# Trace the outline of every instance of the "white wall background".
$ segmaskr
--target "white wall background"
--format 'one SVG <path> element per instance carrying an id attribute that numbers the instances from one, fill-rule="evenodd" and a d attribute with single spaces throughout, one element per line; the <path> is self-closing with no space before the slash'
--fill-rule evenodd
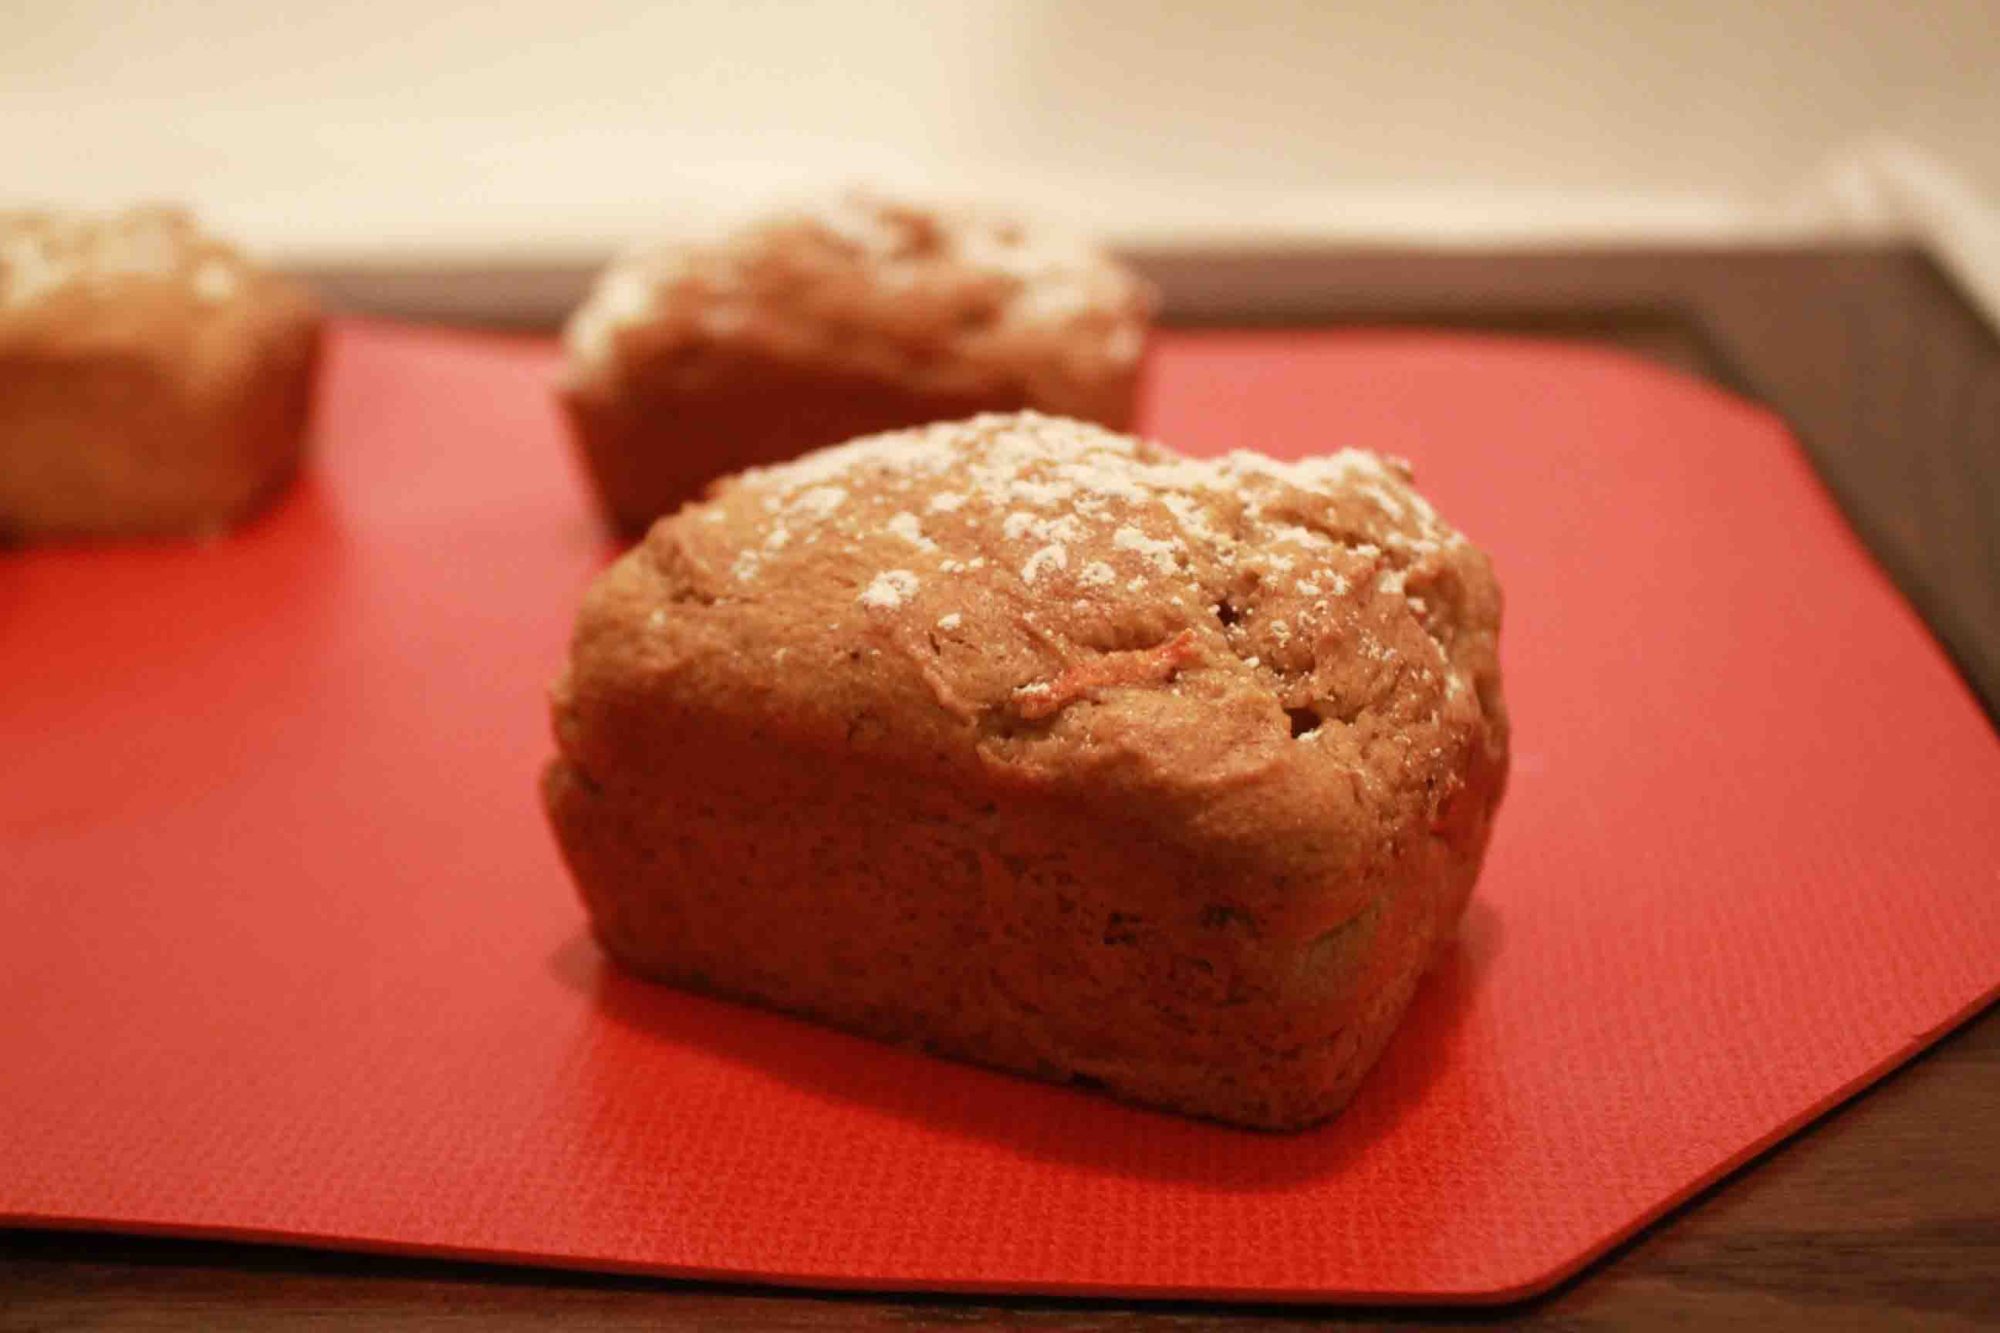
<path id="1" fill-rule="evenodd" d="M 1856 140 L 1892 135 L 1949 164 L 1975 196 L 2000 201 L 2000 0 L 1690 0 L 1433 4 L 1110 0 L 799 4 L 722 0 L 676 3 L 379 2 L 0 0 L 0 199 L 112 205 L 135 197 L 181 198 L 268 253 L 307 259 L 580 253 L 674 220 L 829 181 L 865 180 L 949 194 L 990 196 L 1137 242 L 1230 236 L 1604 237 L 1740 234 L 1802 216 L 1797 199 Z"/>

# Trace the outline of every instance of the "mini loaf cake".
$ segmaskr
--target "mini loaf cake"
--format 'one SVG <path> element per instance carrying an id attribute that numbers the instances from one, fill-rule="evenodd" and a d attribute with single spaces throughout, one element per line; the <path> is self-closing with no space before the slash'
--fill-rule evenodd
<path id="1" fill-rule="evenodd" d="M 782 460 L 859 435 L 990 411 L 1036 408 L 1125 428 L 1131 421 L 1151 297 L 1144 283 L 1090 246 L 974 213 L 921 209 L 856 195 L 820 208 L 783 214 L 710 242 L 684 244 L 632 255 L 609 267 L 567 326 L 562 400 L 606 514 L 620 530 L 635 535 L 728 471 Z"/>
<path id="2" fill-rule="evenodd" d="M 0 537 L 31 539 L 105 535 L 202 534 L 225 528 L 257 509 L 293 473 L 300 452 L 318 341 L 319 313 L 298 286 L 257 269 L 228 245 L 204 234 L 181 212 L 155 208 L 100 218 L 30 212 L 0 213 Z"/>
<path id="3" fill-rule="evenodd" d="M 1399 464 L 1354 451 L 1287 465 L 1247 453 L 1201 462 L 1075 421 L 1004 414 L 870 438 L 734 478 L 656 527 L 588 591 L 553 707 L 559 754 L 545 774 L 546 806 L 601 943 L 638 974 L 810 1016 L 844 1028 L 1245 1126 L 1299 1128 L 1339 1110 L 1375 1058 L 1470 894 L 1506 774 L 1507 728 L 1496 655 L 1501 600 L 1485 557 L 1434 515 Z"/>

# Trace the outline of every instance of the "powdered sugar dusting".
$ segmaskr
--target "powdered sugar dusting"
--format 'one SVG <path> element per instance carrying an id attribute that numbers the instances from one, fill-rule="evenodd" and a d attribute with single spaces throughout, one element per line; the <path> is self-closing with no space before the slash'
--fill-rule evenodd
<path id="1" fill-rule="evenodd" d="M 1068 561 L 1067 549 L 1059 544 L 1048 544 L 1035 551 L 1021 568 L 1021 579 L 1032 586 L 1045 572 L 1066 568 Z"/>
<path id="2" fill-rule="evenodd" d="M 32 306 L 67 284 L 75 275 L 75 266 L 57 258 L 38 236 L 30 233 L 0 237 L 0 308 Z"/>
<path id="3" fill-rule="evenodd" d="M 792 502 L 792 508 L 812 518 L 822 520 L 829 517 L 846 503 L 848 492 L 842 487 L 827 485 L 814 487 L 797 495 Z"/>
<path id="4" fill-rule="evenodd" d="M 859 493 L 899 503 L 873 522 L 916 550 L 930 555 L 940 546 L 917 512 L 946 515 L 966 526 L 954 542 L 995 530 L 1006 543 L 1032 543 L 1037 575 L 1056 564 L 1048 549 L 1096 541 L 1136 560 L 1136 569 L 1098 558 L 1116 577 L 1177 574 L 1199 550 L 1232 565 L 1241 557 L 1272 575 L 1290 573 L 1306 560 L 1312 568 L 1302 583 L 1320 586 L 1330 557 L 1341 549 L 1371 562 L 1420 554 L 1458 540 L 1409 489 L 1402 465 L 1351 451 L 1289 464 L 1241 451 L 1216 459 L 1189 459 L 1077 421 L 1022 413 L 988 416 L 868 437 L 744 475 L 742 484 L 760 495 L 764 509 L 825 522 Z M 1306 519 L 1313 511 L 1339 503 L 1357 507 L 1348 519 Z M 1334 539 L 1333 530 L 1350 531 L 1357 522 L 1377 540 Z"/>
<path id="5" fill-rule="evenodd" d="M 233 298 L 242 285 L 239 271 L 235 266 L 218 259 L 210 259 L 202 262 L 196 269 L 191 280 L 191 287 L 198 300 L 210 304 L 221 304 Z"/>
<path id="6" fill-rule="evenodd" d="M 901 511 L 891 516 L 886 525 L 888 531 L 921 550 L 937 550 L 937 543 L 925 535 L 917 518 L 907 511 Z"/>
<path id="7" fill-rule="evenodd" d="M 176 283 L 199 304 L 216 305 L 232 298 L 242 284 L 242 261 L 233 249 L 202 233 L 186 215 L 174 209 L 151 207 L 105 216 L 35 212 L 0 212 L 0 311 L 32 309 L 68 290 L 123 280 Z"/>
<path id="8" fill-rule="evenodd" d="M 786 561 L 861 561 L 859 605 L 878 614 L 907 608 L 926 583 L 978 601 L 1015 599 L 1009 624 L 1036 641 L 1106 634 L 1105 608 L 1116 598 L 1149 598 L 1226 637 L 1240 667 L 1293 690 L 1329 644 L 1377 663 L 1399 653 L 1416 681 L 1455 670 L 1440 636 L 1453 611 L 1436 612 L 1408 592 L 1430 554 L 1459 541 L 1413 493 L 1402 464 L 1352 452 L 1290 464 L 1246 453 L 1196 460 L 1076 421 L 1026 414 L 984 416 L 870 437 L 746 474 L 723 486 L 709 506 L 750 524 L 729 568 L 748 598 L 788 584 Z M 973 623 L 957 610 L 929 621 L 934 634 Z M 1435 651 L 1395 628 L 1406 614 L 1430 637 Z M 991 564 L 1001 579 L 974 577 Z"/>
<path id="9" fill-rule="evenodd" d="M 1112 545 L 1120 550 L 1135 552 L 1152 564 L 1154 568 L 1163 573 L 1174 573 L 1178 567 L 1175 555 L 1179 544 L 1167 540 L 1150 537 L 1135 527 L 1122 526 L 1113 533 Z"/>
<path id="10" fill-rule="evenodd" d="M 603 274 L 589 300 L 575 312 L 564 328 L 564 340 L 573 376 L 584 377 L 600 374 L 610 365 L 616 332 L 642 322 L 652 315 L 657 289 L 652 276 L 638 266 L 615 266 Z"/>
<path id="11" fill-rule="evenodd" d="M 1146 285 L 1096 247 L 1076 238 L 973 209 L 919 206 L 854 190 L 778 211 L 724 234 L 693 234 L 625 254 L 606 269 L 566 330 L 568 383 L 578 387 L 607 379 L 616 359 L 616 332 L 637 320 L 656 321 L 662 344 L 734 342 L 761 347 L 776 330 L 780 340 L 811 347 L 820 359 L 926 384 L 1034 387 L 1043 402 L 1077 398 L 1079 388 L 1130 376 L 1152 300 Z"/>
<path id="12" fill-rule="evenodd" d="M 892 610 L 904 604 L 919 588 L 919 580 L 916 574 L 906 569 L 892 569 L 876 575 L 857 600 L 864 606 L 880 610 Z"/>

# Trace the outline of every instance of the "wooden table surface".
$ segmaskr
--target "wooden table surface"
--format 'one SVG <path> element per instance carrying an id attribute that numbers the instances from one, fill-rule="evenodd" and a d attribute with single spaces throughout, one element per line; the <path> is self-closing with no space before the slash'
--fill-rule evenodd
<path id="1" fill-rule="evenodd" d="M 0 1231 L 0 1330 L 99 1327 L 528 1327 L 715 1329 L 1005 1328 L 1111 1330 L 1488 1323 L 1577 1330 L 1716 1326 L 2000 1328 L 2000 1012 L 1986 1012 L 1869 1092 L 1670 1216 L 1554 1293 L 1501 1311 L 1370 1310 L 832 1295 L 158 1239 Z M 1813 251 L 1602 251 L 1585 254 L 1342 253 L 1144 256 L 1177 320 L 1437 323 L 1606 340 L 1712 378 L 1771 405 L 1791 420 L 1850 519 L 1934 628 L 1994 716 L 2000 714 L 2000 343 L 1924 255 L 1888 247 Z M 530 274 L 318 275 L 352 305 L 530 323 L 573 298 L 582 270 Z"/>

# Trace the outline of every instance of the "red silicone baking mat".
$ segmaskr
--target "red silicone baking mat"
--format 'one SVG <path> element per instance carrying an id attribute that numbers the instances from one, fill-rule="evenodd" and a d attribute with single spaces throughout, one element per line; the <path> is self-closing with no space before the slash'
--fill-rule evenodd
<path id="1" fill-rule="evenodd" d="M 1498 1299 L 1544 1286 L 1909 1055 L 1991 996 L 2000 982 L 2000 744 L 1920 624 L 1864 555 L 1776 420 L 1709 388 L 1595 349 L 1468 338 L 1319 332 L 1169 333 L 1159 345 L 1149 430 L 1188 449 L 1373 447 L 1411 457 L 1440 508 L 1493 551 L 1510 597 L 1504 653 L 1518 733 L 1514 780 L 1463 940 L 1432 975 L 1389 1054 L 1345 1116 L 1317 1133 L 1275 1138 L 1193 1123 L 872 1044 L 609 975 L 588 942 L 533 794 L 547 742 L 543 701 L 580 588 L 605 557 L 547 401 L 545 347 L 350 324 L 334 337 L 315 475 L 273 517 L 210 547 L 11 553 L 0 560 L 0 1217 L 23 1223 L 230 1235 L 583 1266 L 840 1285 L 1295 1298 Z"/>

